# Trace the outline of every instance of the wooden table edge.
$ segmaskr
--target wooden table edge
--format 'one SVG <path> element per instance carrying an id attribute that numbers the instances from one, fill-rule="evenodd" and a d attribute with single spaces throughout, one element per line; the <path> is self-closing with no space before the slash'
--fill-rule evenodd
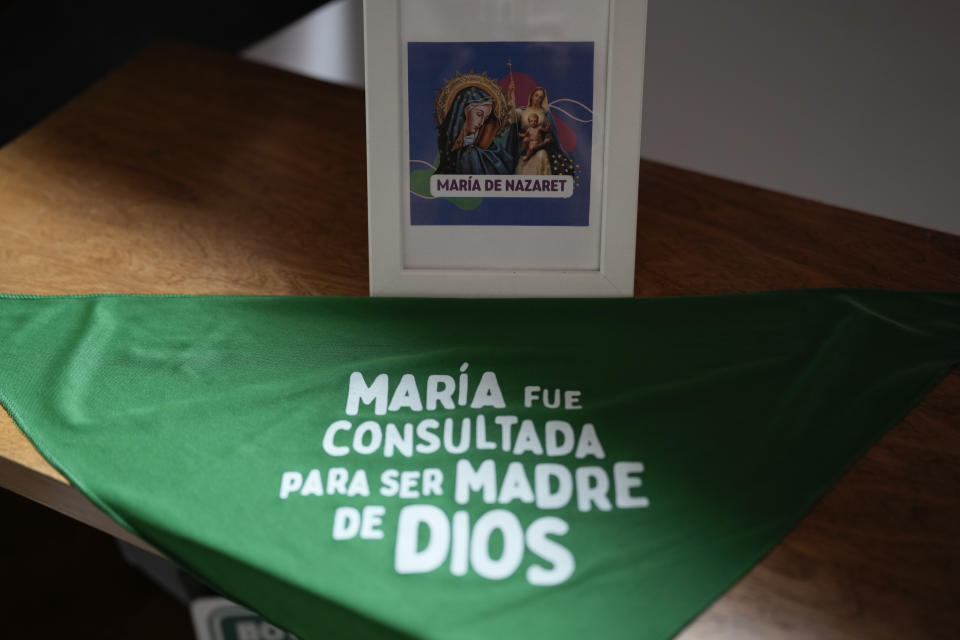
<path id="1" fill-rule="evenodd" d="M 68 517 L 95 528 L 113 537 L 157 555 L 163 555 L 142 539 L 121 526 L 61 475 L 52 476 L 4 457 L 0 455 L 0 487 L 6 489 L 40 504 L 53 509 Z M 28 442 L 25 436 L 20 436 Z"/>

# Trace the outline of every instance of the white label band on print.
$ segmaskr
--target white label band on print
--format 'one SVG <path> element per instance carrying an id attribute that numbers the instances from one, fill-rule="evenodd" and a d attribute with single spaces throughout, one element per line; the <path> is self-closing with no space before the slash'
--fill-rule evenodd
<path id="1" fill-rule="evenodd" d="M 568 198 L 573 195 L 575 184 L 573 176 L 559 175 L 537 176 L 503 175 L 441 175 L 437 174 L 430 177 L 430 192 L 433 197 L 485 197 Z"/>

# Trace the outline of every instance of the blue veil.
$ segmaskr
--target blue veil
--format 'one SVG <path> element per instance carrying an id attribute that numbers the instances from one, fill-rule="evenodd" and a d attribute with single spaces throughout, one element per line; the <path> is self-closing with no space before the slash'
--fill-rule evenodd
<path id="1" fill-rule="evenodd" d="M 457 150 L 452 148 L 457 142 L 466 120 L 465 112 L 468 106 L 474 104 L 494 104 L 494 99 L 486 90 L 470 85 L 457 93 L 439 128 L 438 143 L 440 159 L 436 174 L 512 174 L 516 165 L 515 144 L 511 145 L 509 140 L 494 139 L 485 147 L 480 146 L 482 136 L 471 142 L 462 144 Z M 492 112 L 484 126 L 496 126 L 500 124 Z"/>

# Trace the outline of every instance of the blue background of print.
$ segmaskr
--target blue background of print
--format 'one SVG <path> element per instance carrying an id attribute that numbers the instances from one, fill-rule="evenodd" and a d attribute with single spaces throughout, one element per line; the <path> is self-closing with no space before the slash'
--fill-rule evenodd
<path id="1" fill-rule="evenodd" d="M 577 134 L 578 143 L 572 154 L 575 163 L 580 165 L 579 184 L 571 198 L 485 198 L 476 209 L 464 210 L 443 198 L 427 199 L 410 192 L 412 225 L 517 225 L 540 226 L 588 226 L 589 220 L 592 132 L 592 123 L 578 123 L 552 108 L 554 99 L 571 98 L 593 108 L 593 63 L 594 44 L 590 42 L 526 42 L 452 43 L 408 43 L 410 171 L 428 169 L 421 161 L 433 164 L 438 154 L 438 129 L 434 113 L 434 101 L 447 80 L 454 78 L 456 73 L 485 72 L 496 82 L 508 75 L 507 58 L 512 62 L 514 73 L 525 73 L 546 89 L 554 119 L 561 119 Z M 557 105 L 584 120 L 590 116 L 577 106 L 568 103 Z"/>

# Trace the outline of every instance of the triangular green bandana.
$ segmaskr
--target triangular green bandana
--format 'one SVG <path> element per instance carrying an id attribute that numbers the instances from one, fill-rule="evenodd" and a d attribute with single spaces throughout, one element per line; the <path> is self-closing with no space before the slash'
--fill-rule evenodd
<path id="1" fill-rule="evenodd" d="M 152 296 L 0 297 L 0 400 L 43 454 L 102 509 L 211 584 L 303 638 L 415 636 L 437 638 L 665 638 L 675 633 L 770 550 L 858 457 L 905 414 L 960 358 L 960 294 L 829 290 L 668 299 L 531 301 Z"/>

